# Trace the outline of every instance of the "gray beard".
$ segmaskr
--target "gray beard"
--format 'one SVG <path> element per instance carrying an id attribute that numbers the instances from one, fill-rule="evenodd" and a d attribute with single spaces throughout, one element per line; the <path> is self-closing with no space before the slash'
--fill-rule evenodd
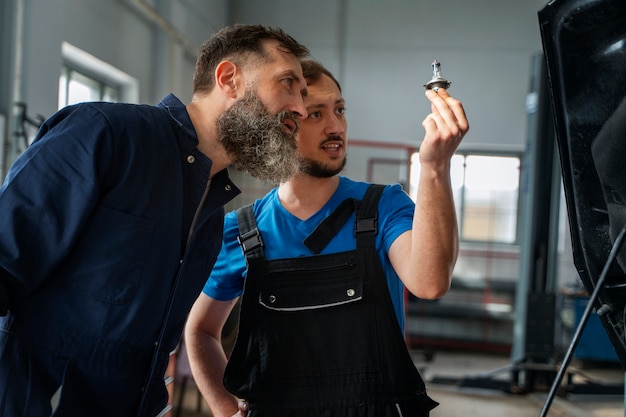
<path id="1" fill-rule="evenodd" d="M 232 160 L 236 168 L 252 176 L 268 182 L 277 184 L 288 180 L 298 171 L 296 133 L 288 133 L 280 121 L 287 118 L 294 120 L 299 127 L 298 122 L 293 114 L 289 112 L 281 112 L 277 114 L 271 114 L 263 104 L 254 91 L 250 91 L 222 114 L 217 121 L 217 127 L 221 143 Z"/>

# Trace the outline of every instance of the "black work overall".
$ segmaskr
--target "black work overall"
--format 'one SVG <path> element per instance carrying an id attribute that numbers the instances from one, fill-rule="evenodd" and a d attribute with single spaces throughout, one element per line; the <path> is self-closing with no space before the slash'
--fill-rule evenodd
<path id="1" fill-rule="evenodd" d="M 378 200 L 383 186 L 370 186 L 363 201 L 347 200 L 304 241 L 318 254 L 356 209 L 357 249 L 346 252 L 266 261 L 251 207 L 239 210 L 240 241 L 248 263 L 248 272 L 241 304 L 239 331 L 224 377 L 225 386 L 235 395 L 249 402 L 249 417 L 334 417 L 339 416 L 362 417 L 412 416 L 425 417 L 437 404 L 426 395 L 425 385 L 410 357 L 394 312 L 385 277 L 375 246 Z"/>

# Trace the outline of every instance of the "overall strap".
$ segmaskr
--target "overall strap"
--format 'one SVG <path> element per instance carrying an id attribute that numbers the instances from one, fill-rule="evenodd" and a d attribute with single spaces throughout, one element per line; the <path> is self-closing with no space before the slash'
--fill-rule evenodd
<path id="1" fill-rule="evenodd" d="M 253 260 L 263 259 L 264 257 L 263 244 L 261 236 L 257 226 L 253 208 L 253 203 L 240 208 L 236 212 L 240 234 L 237 239 L 248 264 Z"/>
<path id="2" fill-rule="evenodd" d="M 350 198 L 343 201 L 327 218 L 323 220 L 303 242 L 304 245 L 316 254 L 320 253 L 338 232 L 345 223 L 351 216 L 355 209 L 356 200 Z"/>
<path id="3" fill-rule="evenodd" d="M 363 243 L 366 246 L 375 247 L 375 236 L 377 232 L 377 208 L 379 199 L 385 185 L 372 184 L 368 188 L 362 201 L 357 200 L 350 198 L 343 201 L 327 218 L 323 220 L 303 242 L 313 253 L 319 254 L 339 231 L 351 216 L 353 212 L 358 211 L 355 224 L 355 233 L 358 240 L 364 237 Z M 371 234 L 371 240 L 365 237 Z"/>
<path id="4" fill-rule="evenodd" d="M 378 230 L 378 203 L 385 186 L 378 184 L 371 184 L 367 190 L 362 201 L 358 203 L 354 232 L 357 240 L 357 248 L 375 248 L 375 241 Z"/>

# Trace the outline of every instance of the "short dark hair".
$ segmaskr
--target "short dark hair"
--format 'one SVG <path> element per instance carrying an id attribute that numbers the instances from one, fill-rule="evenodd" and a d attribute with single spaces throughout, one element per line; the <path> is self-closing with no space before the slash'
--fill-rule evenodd
<path id="1" fill-rule="evenodd" d="M 193 93 L 211 91 L 214 85 L 214 70 L 223 59 L 230 59 L 238 65 L 243 65 L 251 59 L 266 59 L 265 41 L 273 40 L 278 42 L 279 48 L 301 59 L 309 55 L 309 50 L 280 28 L 263 26 L 258 24 L 252 25 L 236 24 L 221 29 L 203 44 L 196 61 L 193 83 Z"/>
<path id="2" fill-rule="evenodd" d="M 329 70 L 326 69 L 322 64 L 318 62 L 313 60 L 308 59 L 302 61 L 302 65 L 303 75 L 308 85 L 314 84 L 321 79 L 322 75 L 325 75 L 332 79 L 337 86 L 341 93 L 341 88 L 340 84 Z"/>

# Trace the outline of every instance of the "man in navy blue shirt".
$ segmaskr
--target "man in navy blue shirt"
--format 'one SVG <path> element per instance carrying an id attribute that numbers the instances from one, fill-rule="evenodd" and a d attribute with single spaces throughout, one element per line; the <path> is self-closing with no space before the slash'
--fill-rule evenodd
<path id="1" fill-rule="evenodd" d="M 84 103 L 62 109 L 44 123 L 35 140 L 12 167 L 0 191 L 0 414 L 4 416 L 156 416 L 167 403 L 164 375 L 170 352 L 176 347 L 188 312 L 213 266 L 221 245 L 224 204 L 240 193 L 228 178 L 227 167 L 233 165 L 261 179 L 278 182 L 290 177 L 295 170 L 296 133 L 300 119 L 307 117 L 303 101 L 306 89 L 300 61 L 309 51 L 280 29 L 253 25 L 237 25 L 222 29 L 204 44 L 197 60 L 191 101 L 186 105 L 170 94 L 156 106 L 104 103 Z"/>

